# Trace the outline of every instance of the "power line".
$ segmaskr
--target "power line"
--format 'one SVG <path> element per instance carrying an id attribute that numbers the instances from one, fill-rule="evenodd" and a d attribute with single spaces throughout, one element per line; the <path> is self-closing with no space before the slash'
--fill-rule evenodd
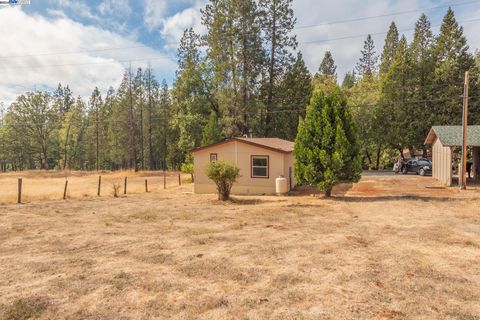
<path id="1" fill-rule="evenodd" d="M 71 66 L 95 65 L 101 65 L 113 63 L 124 63 L 144 61 L 167 60 L 172 60 L 172 58 L 168 57 L 155 57 L 151 58 L 130 59 L 124 60 L 118 60 L 99 62 L 77 63 L 68 63 L 64 64 L 46 65 L 30 66 L 12 67 L 4 67 L 0 68 L 0 71 L 3 70 L 29 69 L 36 68 L 60 67 Z"/>
<path id="2" fill-rule="evenodd" d="M 99 62 L 77 63 L 71 63 L 48 65 L 27 66 L 15 67 L 16 66 L 8 67 L 4 67 L 0 68 L 0 70 L 11 70 L 39 68 L 59 67 L 74 66 L 94 65 L 98 65 L 118 63 L 123 63 L 143 61 L 166 60 L 176 60 L 172 57 L 154 57 L 152 58 L 128 59 L 122 60 L 118 60 Z M 389 33 L 388 32 L 382 32 L 362 34 L 333 38 L 299 42 L 299 44 L 308 44 L 334 41 L 343 40 L 366 37 L 368 35 L 376 36 L 377 35 L 383 35 Z M 476 19 L 473 19 L 461 21 L 456 21 L 461 24 L 476 22 L 480 21 L 480 17 Z M 414 31 L 416 28 L 410 28 L 406 29 L 397 30 L 400 32 Z M 435 25 L 430 28 L 436 28 L 441 27 L 441 25 Z"/>
<path id="3" fill-rule="evenodd" d="M 357 38 L 361 38 L 365 37 L 369 35 L 374 36 L 379 35 L 383 35 L 388 33 L 388 31 L 386 32 L 369 33 L 365 34 L 351 35 L 342 37 L 323 39 L 309 41 L 297 42 L 300 44 L 309 44 L 322 42 L 326 42 L 351 39 Z M 480 21 L 480 18 L 476 18 L 478 19 L 473 19 L 461 21 L 456 21 L 459 23 L 463 23 L 461 24 L 476 22 Z M 410 28 L 406 29 L 402 29 L 398 30 L 400 32 L 404 32 L 413 31 L 416 29 L 414 28 Z M 431 28 L 437 28 L 441 27 L 441 23 L 440 25 L 431 26 Z"/>
<path id="4" fill-rule="evenodd" d="M 294 30 L 301 29 L 311 28 L 323 26 L 339 24 L 351 22 L 361 21 L 380 18 L 392 16 L 401 15 L 412 13 L 428 11 L 444 8 L 461 6 L 474 4 L 478 4 L 478 1 L 470 1 L 461 3 L 446 5 L 432 7 L 420 9 L 404 11 L 382 14 L 378 15 L 361 17 L 334 21 L 322 23 L 320 24 L 310 25 L 295 27 Z"/>
<path id="5" fill-rule="evenodd" d="M 66 51 L 60 52 L 38 53 L 31 53 L 23 55 L 11 56 L 0 56 L 0 59 L 21 58 L 28 57 L 44 56 L 55 55 L 71 55 L 84 53 L 99 52 L 111 51 L 120 50 L 124 50 L 142 48 L 149 48 L 148 46 L 144 45 L 140 45 L 136 46 L 122 47 L 117 47 L 98 49 L 85 50 L 77 51 Z"/>
<path id="6" fill-rule="evenodd" d="M 478 3 L 478 1 L 470 1 L 466 2 L 425 8 L 384 14 L 378 15 L 361 17 L 327 22 L 318 24 L 295 27 L 293 30 L 305 29 L 323 26 L 339 24 L 351 22 L 367 20 L 385 17 L 408 14 L 418 12 L 429 11 L 443 8 L 470 5 Z M 118 47 L 95 49 L 88 49 L 76 51 L 51 52 L 39 53 L 31 53 L 22 55 L 4 56 L 0 56 L 0 59 L 20 58 L 40 56 L 61 55 L 71 55 L 85 53 L 102 52 L 109 51 L 124 50 L 140 48 L 154 48 L 144 45 L 136 45 L 138 46 Z M 317 42 L 335 41 L 337 40 L 348 39 L 366 36 L 366 35 L 347 36 L 347 37 L 336 38 L 314 41 Z M 372 33 L 372 35 L 376 35 L 387 34 L 386 33 Z M 313 43 L 313 40 L 308 42 L 299 42 L 303 44 L 308 43 Z M 410 29 L 402 31 L 412 31 Z"/>

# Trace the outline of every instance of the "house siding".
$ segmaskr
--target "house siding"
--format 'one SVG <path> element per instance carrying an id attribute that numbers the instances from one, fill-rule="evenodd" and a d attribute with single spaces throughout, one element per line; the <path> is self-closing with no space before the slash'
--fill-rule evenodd
<path id="1" fill-rule="evenodd" d="M 216 193 L 216 185 L 205 175 L 205 167 L 210 162 L 210 153 L 216 153 L 219 160 L 234 164 L 240 169 L 240 178 L 238 178 L 232 189 L 232 194 L 275 194 L 275 179 L 279 176 L 285 176 L 288 180 L 288 170 L 291 166 L 293 171 L 293 155 L 290 153 L 283 153 L 237 141 L 232 141 L 223 144 L 200 150 L 194 152 L 194 170 L 195 180 L 194 193 L 204 194 Z M 269 156 L 269 171 L 268 178 L 255 178 L 251 177 L 251 158 L 253 155 L 264 156 Z M 294 180 L 292 176 L 292 185 L 294 185 Z"/>

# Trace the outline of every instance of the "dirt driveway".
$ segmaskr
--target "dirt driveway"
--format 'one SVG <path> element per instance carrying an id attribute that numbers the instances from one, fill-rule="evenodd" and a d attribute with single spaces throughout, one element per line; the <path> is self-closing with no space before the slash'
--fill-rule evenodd
<path id="1" fill-rule="evenodd" d="M 377 174 L 376 173 L 364 173 L 360 183 L 339 186 L 334 191 L 334 195 L 341 196 L 370 197 L 394 197 L 392 196 L 403 197 L 413 196 L 422 197 L 454 197 L 461 196 L 457 188 L 445 188 L 442 183 L 431 177 L 423 177 L 415 175 Z"/>

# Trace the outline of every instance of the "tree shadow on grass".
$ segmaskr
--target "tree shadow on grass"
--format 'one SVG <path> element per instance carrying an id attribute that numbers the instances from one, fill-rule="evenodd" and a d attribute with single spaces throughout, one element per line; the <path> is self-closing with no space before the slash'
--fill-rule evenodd
<path id="1" fill-rule="evenodd" d="M 428 202 L 461 202 L 465 200 L 465 199 L 449 197 L 441 196 L 424 196 L 420 195 L 406 194 L 407 195 L 389 196 L 373 196 L 369 197 L 359 196 L 333 196 L 330 198 L 323 198 L 329 200 L 341 202 L 350 202 L 354 203 L 361 202 L 376 202 L 395 201 L 408 200 Z"/>
<path id="2" fill-rule="evenodd" d="M 251 199 L 243 199 L 239 198 L 231 197 L 229 201 L 230 203 L 242 205 L 254 205 L 261 204 L 274 203 L 285 202 L 288 200 L 282 199 L 275 199 L 277 200 L 271 199 L 273 200 L 267 199 L 257 199 L 259 198 Z"/>

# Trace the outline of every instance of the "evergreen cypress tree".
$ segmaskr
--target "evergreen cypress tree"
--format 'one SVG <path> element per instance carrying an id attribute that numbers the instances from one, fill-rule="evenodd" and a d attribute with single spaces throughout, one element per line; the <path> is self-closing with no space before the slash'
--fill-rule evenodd
<path id="1" fill-rule="evenodd" d="M 382 75 L 387 73 L 395 57 L 396 52 L 399 40 L 399 35 L 398 30 L 394 22 L 392 22 L 389 28 L 388 32 L 386 36 L 382 54 L 381 53 L 380 74 Z"/>
<path id="2" fill-rule="evenodd" d="M 373 78 L 373 76 L 376 70 L 377 66 L 378 57 L 375 52 L 375 48 L 373 40 L 370 33 L 365 41 L 363 49 L 361 51 L 362 56 L 357 64 L 356 68 L 358 72 L 361 77 L 369 79 Z"/>
<path id="3" fill-rule="evenodd" d="M 336 87 L 331 93 L 327 94 L 320 90 L 316 90 L 307 109 L 305 120 L 300 119 L 294 150 L 295 160 L 295 175 L 297 183 L 312 185 L 324 191 L 327 197 L 331 196 L 332 189 L 336 185 L 343 182 L 356 182 L 360 179 L 361 169 L 358 140 L 351 116 L 348 110 L 346 98 L 341 92 L 340 88 Z"/>

